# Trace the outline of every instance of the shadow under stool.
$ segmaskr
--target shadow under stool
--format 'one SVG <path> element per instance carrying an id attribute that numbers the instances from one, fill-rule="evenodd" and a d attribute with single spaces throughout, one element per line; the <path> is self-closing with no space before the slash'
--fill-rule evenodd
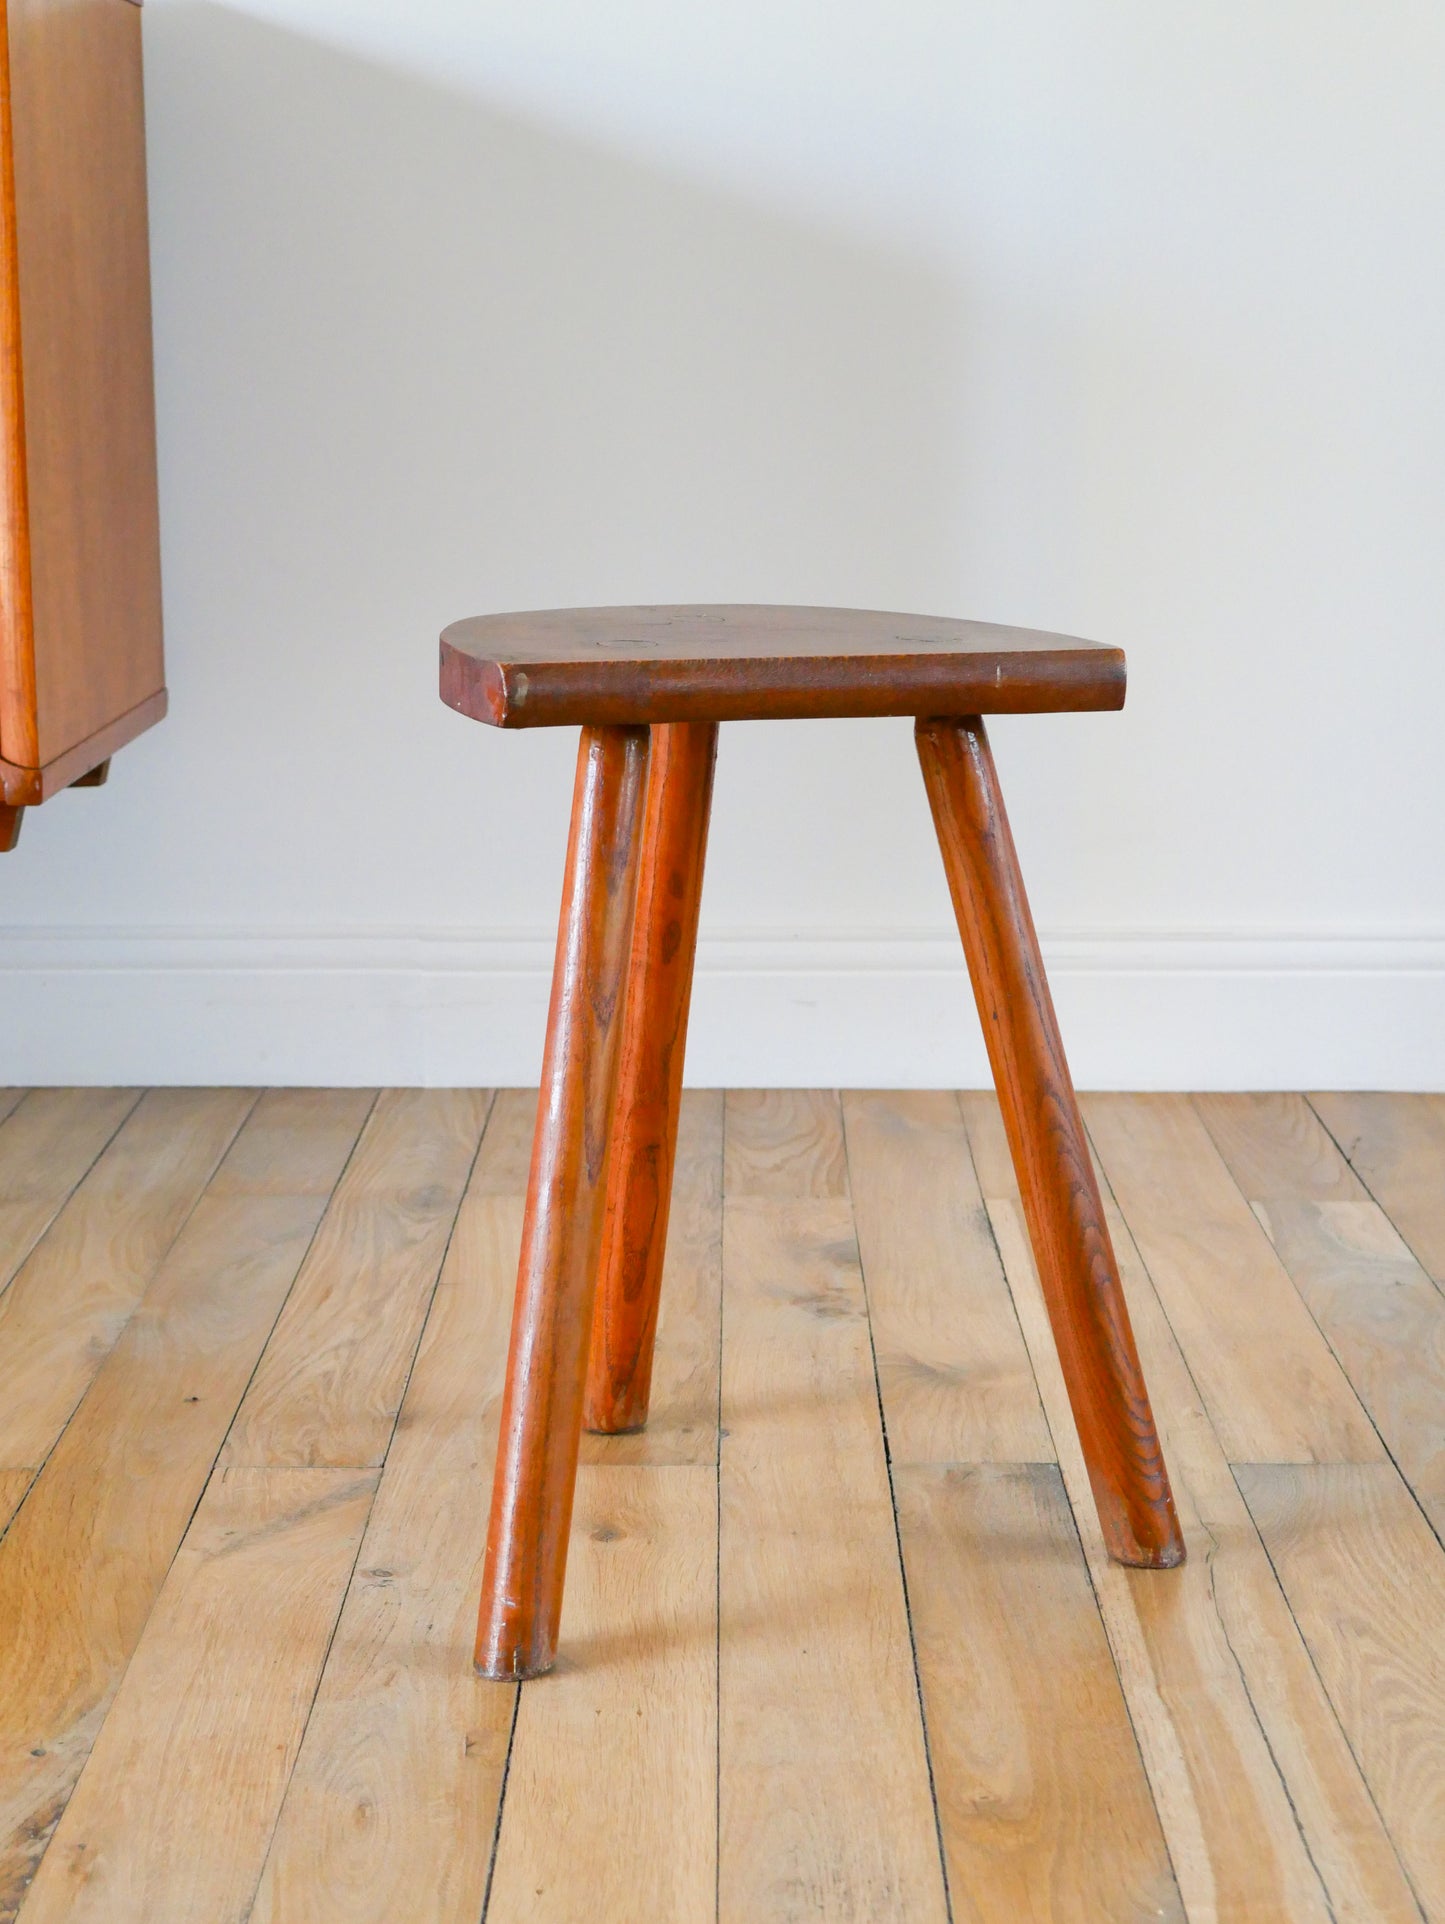
<path id="1" fill-rule="evenodd" d="M 581 1429 L 622 1432 L 646 1423 L 718 725 L 729 719 L 910 716 L 1055 1340 L 1108 1552 L 1122 1564 L 1163 1569 L 1183 1562 L 1185 1549 L 985 727 L 984 714 L 1119 709 L 1125 696 L 1123 652 L 1077 639 L 972 622 L 861 611 L 751 605 L 573 610 L 489 616 L 453 624 L 441 637 L 441 698 L 460 713 L 502 728 L 582 725 L 559 930 L 502 1414 L 475 1659 L 485 1676 L 524 1679 L 548 1670 L 555 1658 Z"/>

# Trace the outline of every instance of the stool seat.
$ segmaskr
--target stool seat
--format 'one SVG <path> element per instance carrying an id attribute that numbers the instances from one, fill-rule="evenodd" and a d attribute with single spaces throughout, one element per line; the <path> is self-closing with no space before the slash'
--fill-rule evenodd
<path id="1" fill-rule="evenodd" d="M 506 728 L 592 723 L 632 725 L 829 716 L 940 715 L 1118 709 L 1125 696 L 1125 656 L 1120 649 L 1061 635 L 973 621 L 864 610 L 722 604 L 574 609 L 491 615 L 454 623 L 441 638 L 441 695 L 445 703 L 470 718 Z"/>

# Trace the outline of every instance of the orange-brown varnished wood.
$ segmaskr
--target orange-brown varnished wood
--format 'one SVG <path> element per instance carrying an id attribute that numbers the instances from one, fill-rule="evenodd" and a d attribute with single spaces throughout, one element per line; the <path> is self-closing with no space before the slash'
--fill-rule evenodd
<path id="1" fill-rule="evenodd" d="M 1117 1561 L 1141 1567 L 1170 1567 L 1183 1561 L 1185 1549 L 1083 1129 L 988 740 L 981 716 L 958 720 L 920 720 L 915 731 L 919 754 L 1044 1291 L 1106 1545 Z"/>
<path id="2" fill-rule="evenodd" d="M 17 846 L 25 812 L 24 807 L 16 807 L 0 802 L 0 853 L 10 852 Z"/>
<path id="3" fill-rule="evenodd" d="M 441 637 L 441 696 L 446 704 L 474 719 L 512 728 L 575 723 L 665 723 L 818 716 L 1114 709 L 1124 703 L 1125 665 L 1122 651 L 1079 639 L 980 622 L 864 610 L 746 605 L 578 609 L 487 616 L 454 624 Z"/>
<path id="4" fill-rule="evenodd" d="M 35 720 L 35 687 L 24 391 L 14 163 L 13 64 L 10 51 L 10 8 L 7 0 L 0 0 L 0 754 L 38 760 Z M 16 821 L 3 848 L 13 848 L 19 829 Z"/>
<path id="5" fill-rule="evenodd" d="M 534 1676 L 550 1667 L 555 1655 L 582 1422 L 583 1399 L 602 1222 L 607 1152 L 635 896 L 648 749 L 646 730 L 589 726 L 580 742 L 557 950 L 502 1413 L 475 1658 L 482 1673 L 499 1678 Z"/>
<path id="6" fill-rule="evenodd" d="M 637 893 L 612 1127 L 602 1242 L 585 1405 L 585 1425 L 595 1432 L 614 1433 L 638 1429 L 646 1423 L 671 1196 L 688 1015 L 717 740 L 717 725 L 663 724 L 652 731 Z"/>
<path id="7" fill-rule="evenodd" d="M 6 516 L 25 519 L 10 541 L 28 566 L 29 588 L 0 630 L 6 669 L 0 677 L 0 752 L 10 762 L 41 768 L 159 693 L 163 680 L 140 13 L 120 0 L 6 0 L 11 207 L 7 269 L 19 288 L 4 349 L 18 356 L 23 409 L 6 419 L 6 437 L 20 441 L 26 473 L 23 496 L 6 501 Z"/>
<path id="8" fill-rule="evenodd" d="M 81 785 L 78 779 L 103 759 L 108 763 L 109 756 L 165 717 L 168 705 L 167 691 L 162 689 L 46 764 L 35 767 L 0 759 L 0 797 L 9 805 L 33 805 L 49 799 L 66 788 Z"/>

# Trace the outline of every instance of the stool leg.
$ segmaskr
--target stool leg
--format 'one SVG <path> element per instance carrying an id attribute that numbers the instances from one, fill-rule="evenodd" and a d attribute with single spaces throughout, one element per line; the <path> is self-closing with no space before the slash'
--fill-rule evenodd
<path id="1" fill-rule="evenodd" d="M 586 1426 L 609 1434 L 639 1429 L 646 1424 L 671 1195 L 679 1104 L 717 738 L 716 723 L 657 725 L 652 733 L 635 917 L 627 988 L 585 1409 Z"/>
<path id="2" fill-rule="evenodd" d="M 496 1678 L 532 1677 L 550 1668 L 555 1657 L 581 1429 L 583 1393 L 601 1228 L 603 1187 L 637 872 L 640 818 L 648 756 L 647 729 L 609 726 L 582 729 L 538 1113 L 524 1223 L 474 1662 L 483 1674 Z"/>
<path id="3" fill-rule="evenodd" d="M 988 740 L 981 717 L 917 722 L 916 742 L 1018 1179 L 1036 1262 L 1108 1552 L 1119 1562 L 1142 1567 L 1172 1567 L 1185 1560 L 1184 1546 L 1094 1174 Z"/>

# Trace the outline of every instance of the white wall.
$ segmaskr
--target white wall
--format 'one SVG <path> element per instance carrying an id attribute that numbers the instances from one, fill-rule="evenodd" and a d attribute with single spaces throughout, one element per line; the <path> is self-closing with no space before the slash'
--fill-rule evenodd
<path id="1" fill-rule="evenodd" d="M 993 732 L 1080 1082 L 1100 1085 L 1445 1084 L 1445 869 L 1441 740 L 1445 690 L 1445 12 L 1430 0 L 1228 0 L 1189 10 L 1142 0 L 808 0 L 488 0 L 148 0 L 145 16 L 171 720 L 119 758 L 109 789 L 47 804 L 2 868 L 6 1080 L 528 1080 L 536 1073 L 574 740 L 493 735 L 435 700 L 435 632 L 464 612 L 609 600 L 779 599 L 975 614 L 1122 642 L 1132 679 L 1123 716 L 999 720 Z M 984 1068 L 906 722 L 735 726 L 723 736 L 689 1074 L 706 1081 L 980 1081 Z"/>

